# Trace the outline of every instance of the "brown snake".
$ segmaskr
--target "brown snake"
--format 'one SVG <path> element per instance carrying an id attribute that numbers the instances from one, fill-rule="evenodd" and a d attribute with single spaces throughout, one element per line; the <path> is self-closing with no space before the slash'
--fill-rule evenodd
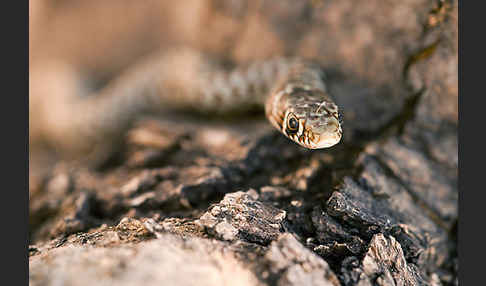
<path id="1" fill-rule="evenodd" d="M 276 129 L 296 143 L 307 148 L 314 149 L 331 147 L 339 142 L 342 136 L 342 131 L 338 107 L 327 93 L 321 69 L 313 63 L 294 58 L 278 58 L 260 61 L 229 69 L 210 61 L 203 54 L 189 49 L 181 49 L 152 57 L 123 74 L 98 93 L 91 95 L 80 96 L 66 92 L 59 96 L 47 95 L 46 103 L 35 106 L 37 114 L 32 120 L 36 120 L 43 137 L 65 154 L 77 157 L 92 154 L 97 156 L 112 149 L 113 144 L 119 143 L 120 137 L 140 115 L 166 108 L 187 108 L 214 113 L 229 113 L 256 105 L 264 107 L 267 118 Z M 31 101 L 36 88 L 36 83 L 31 74 Z"/>

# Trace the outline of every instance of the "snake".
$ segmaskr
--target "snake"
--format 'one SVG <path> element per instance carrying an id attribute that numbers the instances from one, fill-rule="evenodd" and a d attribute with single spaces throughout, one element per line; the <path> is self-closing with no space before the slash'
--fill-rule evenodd
<path id="1" fill-rule="evenodd" d="M 329 148 L 339 143 L 342 137 L 342 115 L 327 88 L 325 74 L 318 63 L 296 57 L 276 57 L 235 65 L 217 61 L 198 51 L 188 48 L 181 48 L 151 56 L 129 69 L 100 90 L 85 95 L 79 90 L 56 91 L 45 89 L 48 84 L 45 80 L 36 81 L 35 71 L 30 71 L 30 131 L 37 131 L 62 154 L 80 158 L 92 153 L 96 158 L 115 149 L 114 145 L 119 144 L 121 137 L 138 117 L 167 108 L 196 110 L 200 112 L 215 114 L 230 113 L 245 110 L 256 106 L 264 110 L 267 120 L 283 135 L 304 148 L 313 149 Z M 65 65 L 58 64 L 57 70 L 72 71 Z M 43 98 L 42 104 L 34 105 L 36 96 Z M 59 74 L 54 72 L 50 78 L 59 80 Z M 50 74 L 44 69 L 42 73 L 45 79 Z"/>

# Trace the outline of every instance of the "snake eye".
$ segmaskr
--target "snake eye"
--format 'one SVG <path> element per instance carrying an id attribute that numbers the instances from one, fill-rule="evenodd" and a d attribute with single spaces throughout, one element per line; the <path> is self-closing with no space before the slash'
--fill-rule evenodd
<path id="1" fill-rule="evenodd" d="M 294 117 L 290 117 L 288 121 L 288 128 L 290 131 L 294 131 L 298 129 L 298 122 L 296 118 Z"/>

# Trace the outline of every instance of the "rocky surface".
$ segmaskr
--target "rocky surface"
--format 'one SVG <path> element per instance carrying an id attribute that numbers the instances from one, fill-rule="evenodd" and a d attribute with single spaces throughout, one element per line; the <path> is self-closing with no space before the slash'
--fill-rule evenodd
<path id="1" fill-rule="evenodd" d="M 236 118 L 211 118 L 190 114 L 169 114 L 160 118 L 142 118 L 127 135 L 122 152 L 97 169 L 58 159 L 53 150 L 31 147 L 29 186 L 30 206 L 29 279 L 31 285 L 156 285 L 399 285 L 458 285 L 457 274 L 458 167 L 457 2 L 412 0 L 396 2 L 382 1 L 202 1 L 194 0 L 176 4 L 171 1 L 148 1 L 145 5 L 112 1 L 84 1 L 77 4 L 52 1 L 36 2 L 31 9 L 31 67 L 48 57 L 69 61 L 89 75 L 88 87 L 100 85 L 149 51 L 177 44 L 190 44 L 234 63 L 276 55 L 298 55 L 317 60 L 327 72 L 330 90 L 344 111 L 344 141 L 329 149 L 311 151 L 299 147 L 273 130 L 261 115 L 243 115 Z M 96 30 L 107 16 L 113 27 Z M 94 32 L 98 36 L 86 42 Z"/>
<path id="2" fill-rule="evenodd" d="M 162 281 L 168 285 L 259 285 L 257 277 L 230 253 L 224 251 L 224 244 L 195 238 L 185 239 L 170 235 L 162 235 L 158 239 L 140 244 L 126 243 L 118 247 L 98 247 L 102 245 L 113 245 L 123 240 L 117 231 L 103 231 L 96 234 L 96 247 L 84 244 L 62 247 L 49 251 L 48 255 L 37 255 L 31 258 L 29 276 L 31 285 L 84 285 L 88 283 L 94 285 L 136 285 L 142 283 L 146 285 L 159 285 Z"/>

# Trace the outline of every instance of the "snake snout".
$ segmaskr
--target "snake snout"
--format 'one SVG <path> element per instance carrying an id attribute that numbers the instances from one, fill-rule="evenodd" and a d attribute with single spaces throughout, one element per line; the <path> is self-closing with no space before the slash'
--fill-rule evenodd
<path id="1" fill-rule="evenodd" d="M 339 143 L 342 137 L 342 131 L 341 126 L 338 120 L 329 120 L 326 124 L 315 129 L 313 133 L 313 140 L 310 140 L 308 148 L 315 149 L 329 148 Z"/>
<path id="2" fill-rule="evenodd" d="M 317 149 L 328 148 L 333 146 L 340 142 L 341 138 L 341 134 L 339 133 L 334 133 L 332 134 L 321 134 L 316 142 L 312 142 L 310 145 L 311 150 L 312 149 Z"/>

